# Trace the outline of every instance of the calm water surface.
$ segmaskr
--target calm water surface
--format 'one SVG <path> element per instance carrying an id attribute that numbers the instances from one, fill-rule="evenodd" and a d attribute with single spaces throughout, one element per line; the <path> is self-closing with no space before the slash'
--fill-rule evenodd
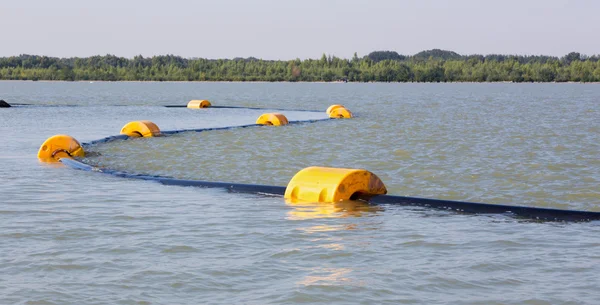
<path id="1" fill-rule="evenodd" d="M 483 202 L 600 211 L 600 85 L 569 84 L 340 84 L 234 83 L 84 83 L 0 82 L 0 98 L 8 102 L 56 106 L 0 109 L 0 131 L 4 151 L 0 156 L 0 304 L 285 304 L 308 303 L 349 304 L 599 304 L 600 300 L 600 223 L 540 223 L 503 216 L 464 215 L 413 207 L 375 206 L 346 202 L 330 205 L 286 206 L 284 198 L 230 193 L 223 190 L 165 186 L 151 182 L 124 179 L 39 163 L 35 155 L 44 139 L 63 132 L 85 142 L 116 134 L 129 121 L 147 119 L 165 130 L 253 124 L 262 110 L 164 108 L 159 105 L 184 105 L 191 99 L 208 99 L 217 105 L 323 110 L 335 103 L 345 104 L 357 118 L 276 127 L 262 127 L 182 134 L 161 138 L 121 141 L 93 146 L 87 163 L 130 172 L 165 175 L 178 178 L 283 185 L 299 170 L 310 165 L 365 168 L 377 174 L 385 182 L 390 194 Z M 290 120 L 324 119 L 324 113 L 284 111 Z"/>

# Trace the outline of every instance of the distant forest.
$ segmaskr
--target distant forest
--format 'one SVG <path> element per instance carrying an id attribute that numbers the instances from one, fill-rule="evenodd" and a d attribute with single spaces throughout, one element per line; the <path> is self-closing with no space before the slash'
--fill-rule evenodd
<path id="1" fill-rule="evenodd" d="M 411 56 L 401 55 L 393 51 L 376 51 L 359 58 L 356 53 L 350 60 L 324 54 L 320 59 L 268 60 L 253 58 L 213 59 L 193 58 L 189 59 L 171 55 L 148 57 L 137 56 L 132 59 L 111 55 L 82 58 L 56 58 L 43 56 L 27 55 L 0 58 L 0 80 L 120 81 L 288 81 L 293 82 L 338 81 L 361 82 L 567 82 L 600 82 L 600 55 L 588 56 L 573 52 L 562 57 L 506 55 L 461 55 L 451 51 L 435 49 L 421 52 Z"/>

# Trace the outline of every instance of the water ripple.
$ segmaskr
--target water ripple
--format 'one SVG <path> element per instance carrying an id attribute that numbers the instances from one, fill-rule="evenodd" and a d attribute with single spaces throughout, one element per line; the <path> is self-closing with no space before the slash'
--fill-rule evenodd
<path id="1" fill-rule="evenodd" d="M 574 84 L 293 84 L 210 83 L 102 83 L 0 82 L 0 95 L 9 102 L 79 104 L 87 107 L 27 107 L 0 113 L 0 129 L 6 148 L 2 156 L 0 192 L 0 304 L 283 304 L 306 303 L 349 304 L 597 304 L 600 223 L 549 223 L 519 219 L 504 215 L 467 215 L 418 207 L 376 206 L 354 203 L 287 205 L 281 197 L 235 194 L 223 190 L 176 187 L 38 164 L 35 154 L 42 141 L 54 134 L 69 134 L 84 142 L 116 134 L 127 121 L 149 119 L 165 130 L 251 124 L 263 112 L 238 109 L 205 109 L 163 108 L 156 105 L 184 103 L 193 98 L 207 98 L 217 105 L 323 109 L 336 102 L 347 106 L 358 116 L 352 120 L 336 120 L 274 128 L 262 127 L 180 134 L 154 139 L 136 139 L 92 146 L 88 162 L 121 170 L 182 178 L 285 185 L 298 170 L 311 165 L 367 168 L 381 177 L 392 194 L 498 203 L 598 210 L 599 153 L 598 86 Z M 291 120 L 322 118 L 324 113 L 286 112 Z M 131 105 L 122 107 L 98 106 L 111 104 Z"/>

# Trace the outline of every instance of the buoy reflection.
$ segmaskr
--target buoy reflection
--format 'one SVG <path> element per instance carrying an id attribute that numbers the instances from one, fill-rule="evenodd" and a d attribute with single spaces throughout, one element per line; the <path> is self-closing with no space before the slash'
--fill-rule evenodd
<path id="1" fill-rule="evenodd" d="M 336 218 L 359 217 L 378 212 L 384 210 L 379 206 L 374 206 L 364 202 L 358 201 L 345 200 L 333 203 L 298 203 L 286 202 L 286 204 L 292 208 L 288 213 L 288 219 L 291 220 L 315 219 L 324 218 Z"/>

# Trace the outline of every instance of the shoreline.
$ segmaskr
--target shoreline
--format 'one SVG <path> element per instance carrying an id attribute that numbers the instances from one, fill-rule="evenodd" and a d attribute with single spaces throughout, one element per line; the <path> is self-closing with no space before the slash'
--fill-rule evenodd
<path id="1" fill-rule="evenodd" d="M 462 82 L 458 81 L 446 82 L 353 82 L 333 81 L 329 82 L 325 81 L 294 81 L 296 82 L 288 81 L 161 81 L 151 80 L 147 81 L 141 80 L 120 80 L 116 81 L 94 80 L 76 80 L 74 81 L 60 80 L 6 80 L 0 79 L 0 82 L 32 82 L 55 83 L 136 83 L 300 83 L 323 84 L 600 84 L 600 82 L 576 82 L 572 81 L 564 82 L 516 82 L 508 81 L 486 82 L 474 82 L 468 81 Z"/>

